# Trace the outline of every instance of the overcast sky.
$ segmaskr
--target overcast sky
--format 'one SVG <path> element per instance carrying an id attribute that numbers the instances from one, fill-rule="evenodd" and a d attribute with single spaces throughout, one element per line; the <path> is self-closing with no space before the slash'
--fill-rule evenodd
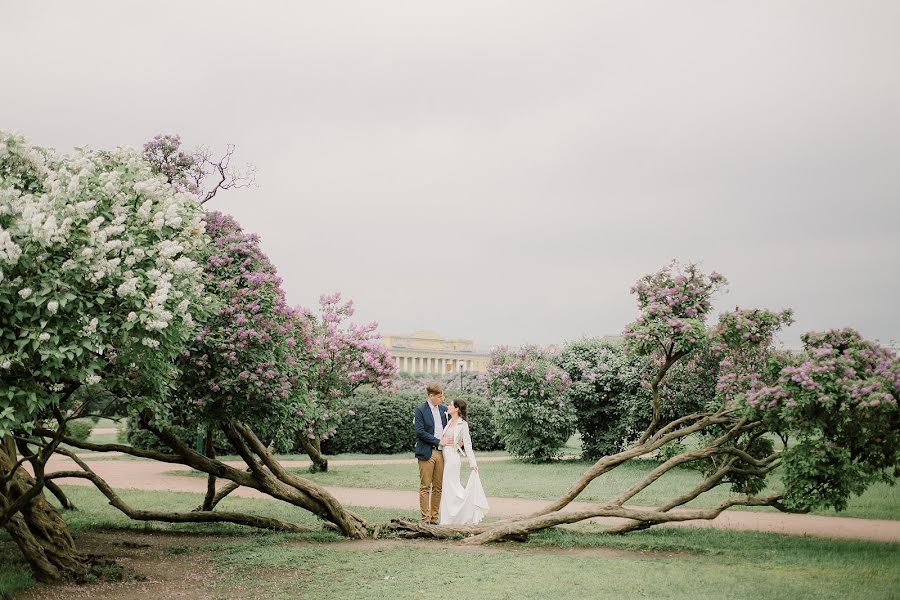
<path id="1" fill-rule="evenodd" d="M 232 2 L 0 2 L 0 127 L 23 132 L 35 143 L 67 151 L 74 146 L 139 145 L 158 132 L 179 132 L 187 146 L 237 144 L 239 157 L 258 166 L 258 189 L 227 192 L 212 203 L 260 235 L 293 303 L 314 305 L 322 292 L 340 291 L 355 300 L 360 320 L 377 320 L 386 333 L 431 328 L 448 337 L 472 337 L 480 345 L 560 342 L 587 335 L 618 334 L 637 312 L 628 287 L 675 256 L 725 274 L 732 284 L 716 307 L 794 307 L 798 323 L 781 338 L 794 347 L 803 331 L 848 326 L 888 343 L 900 336 L 900 1 L 586 1 Z"/>

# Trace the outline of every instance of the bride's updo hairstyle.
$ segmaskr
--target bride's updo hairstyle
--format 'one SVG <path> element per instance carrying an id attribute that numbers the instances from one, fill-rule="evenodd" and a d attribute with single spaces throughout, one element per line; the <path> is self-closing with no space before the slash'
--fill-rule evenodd
<path id="1" fill-rule="evenodd" d="M 467 402 L 462 399 L 453 399 L 452 403 L 459 411 L 460 418 L 467 422 Z"/>

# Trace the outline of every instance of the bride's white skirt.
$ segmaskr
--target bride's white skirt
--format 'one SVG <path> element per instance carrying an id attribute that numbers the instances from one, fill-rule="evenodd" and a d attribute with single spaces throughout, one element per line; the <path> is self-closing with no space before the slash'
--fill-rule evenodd
<path id="1" fill-rule="evenodd" d="M 489 510 L 489 505 L 477 472 L 471 471 L 465 488 L 461 485 L 460 476 L 461 464 L 460 455 L 455 451 L 446 447 L 443 451 L 444 461 L 444 470 L 440 508 L 440 524 L 477 524 L 482 520 Z"/>

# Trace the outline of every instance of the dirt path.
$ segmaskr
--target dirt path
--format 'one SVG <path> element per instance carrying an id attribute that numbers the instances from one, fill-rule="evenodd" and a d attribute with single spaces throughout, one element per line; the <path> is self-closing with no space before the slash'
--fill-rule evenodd
<path id="1" fill-rule="evenodd" d="M 853 518 L 733 510 L 724 512 L 713 521 L 692 521 L 668 526 L 710 527 L 720 529 L 756 531 L 839 539 L 850 539 L 900 543 L 900 521 L 859 519 Z M 167 474 L 177 470 L 190 470 L 186 467 L 153 461 L 135 460 L 124 461 L 98 460 L 86 462 L 114 488 L 205 493 L 206 479 Z M 326 487 L 341 502 L 349 505 L 404 510 L 418 510 L 418 492 L 414 490 L 387 490 L 363 488 Z M 546 505 L 547 501 L 515 498 L 490 497 L 491 516 L 504 518 L 532 513 Z M 353 465 L 408 464 L 414 469 L 414 459 L 389 459 L 385 460 L 359 460 L 329 461 L 332 466 Z M 50 462 L 48 471 L 78 469 L 69 459 L 55 455 Z M 255 490 L 240 487 L 234 494 L 243 497 L 266 497 Z M 309 461 L 282 461 L 283 466 L 294 468 L 309 467 Z M 566 510 L 583 510 L 596 504 L 576 502 L 569 505 Z M 64 482 L 70 485 L 92 485 L 88 480 L 70 479 Z M 602 518 L 593 521 L 608 524 L 620 523 L 622 519 Z M 483 457 L 481 461 L 496 461 L 509 460 L 505 457 Z M 243 463 L 235 462 L 233 466 L 242 467 Z"/>

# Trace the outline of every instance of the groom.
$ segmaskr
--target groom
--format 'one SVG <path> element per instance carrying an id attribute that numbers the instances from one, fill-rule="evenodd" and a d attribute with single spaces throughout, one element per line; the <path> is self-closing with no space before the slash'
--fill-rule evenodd
<path id="1" fill-rule="evenodd" d="M 420 482 L 420 506 L 422 522 L 437 524 L 441 498 L 444 463 L 441 450 L 443 431 L 447 424 L 446 407 L 442 406 L 443 398 L 443 388 L 438 384 L 434 383 L 427 386 L 427 401 L 416 407 L 414 421 L 416 439 L 415 454 L 419 466 Z"/>

